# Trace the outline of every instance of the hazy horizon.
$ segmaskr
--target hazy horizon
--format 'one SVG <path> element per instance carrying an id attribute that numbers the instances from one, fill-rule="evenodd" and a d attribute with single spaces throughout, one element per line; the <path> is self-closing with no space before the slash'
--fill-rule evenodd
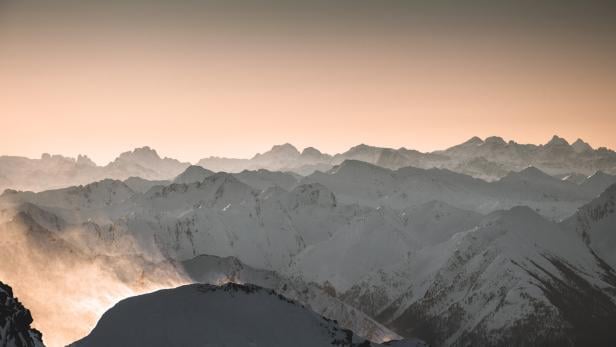
<path id="1" fill-rule="evenodd" d="M 399 149 L 404 148 L 411 150 L 419 150 L 409 146 L 401 146 L 397 147 L 387 146 L 381 146 L 369 143 L 356 143 L 335 152 L 328 152 L 317 146 L 311 145 L 299 146 L 291 142 L 273 143 L 261 150 L 257 150 L 245 156 L 231 156 L 213 153 L 213 154 L 199 156 L 194 160 L 182 158 L 181 154 L 177 156 L 170 155 L 164 148 L 158 148 L 147 144 L 137 145 L 131 148 L 127 148 L 116 153 L 110 153 L 108 160 L 101 161 L 87 153 L 79 152 L 73 155 L 65 153 L 47 152 L 44 151 L 38 154 L 30 155 L 23 155 L 7 153 L 0 153 L 0 156 L 18 156 L 33 159 L 40 159 L 44 154 L 55 155 L 59 155 L 75 159 L 80 155 L 85 155 L 100 166 L 106 165 L 116 159 L 120 154 L 140 148 L 148 147 L 156 151 L 161 158 L 167 157 L 172 159 L 176 159 L 182 162 L 189 162 L 194 165 L 201 159 L 213 157 L 239 159 L 252 159 L 256 154 L 261 154 L 270 150 L 275 146 L 289 144 L 293 146 L 301 152 L 303 149 L 311 147 L 315 148 L 325 154 L 334 155 L 343 153 L 355 146 L 362 145 L 366 145 L 374 147 Z M 521 144 L 544 145 L 551 140 L 553 136 L 564 138 L 570 145 L 579 139 L 589 144 L 594 150 L 603 147 L 613 150 L 613 148 L 602 146 L 595 146 L 584 139 L 580 138 L 565 138 L 557 134 L 553 134 L 542 142 L 533 143 L 521 142 L 514 139 L 504 138 L 498 135 L 483 136 L 476 136 L 483 140 L 491 136 L 500 137 L 507 142 L 512 141 Z M 445 147 L 421 152 L 428 153 L 443 150 L 460 144 L 471 139 L 474 135 L 462 141 Z"/>
<path id="2" fill-rule="evenodd" d="M 146 144 L 171 157 L 192 161 L 211 155 L 246 158 L 270 148 L 272 144 L 289 142 L 299 147 L 314 146 L 327 153 L 337 153 L 359 143 L 427 151 L 446 148 L 472 137 L 496 135 L 523 143 L 545 143 L 554 133 L 571 140 L 580 137 L 596 147 L 616 148 L 616 100 L 613 96 L 616 86 L 614 5 L 600 1 L 558 1 L 502 3 L 458 2 L 431 3 L 392 0 L 387 2 L 355 1 L 276 2 L 164 1 L 4 1 L 0 1 L 0 92 L 3 96 L 0 111 L 4 132 L 0 140 L 0 153 L 36 157 L 45 152 L 75 156 L 81 152 L 104 164 L 123 151 Z"/>

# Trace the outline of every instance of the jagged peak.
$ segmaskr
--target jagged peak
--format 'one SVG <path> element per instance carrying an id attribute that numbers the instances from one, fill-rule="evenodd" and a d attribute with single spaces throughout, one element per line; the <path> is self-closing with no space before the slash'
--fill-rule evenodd
<path id="1" fill-rule="evenodd" d="M 501 137 L 497 136 L 489 136 L 491 137 L 487 137 L 484 142 L 487 144 L 498 145 L 506 145 L 506 144 L 505 140 Z"/>
<path id="2" fill-rule="evenodd" d="M 484 143 L 484 141 L 480 138 L 478 136 L 474 136 L 468 140 L 467 141 L 462 144 L 464 145 L 480 145 Z"/>
<path id="3" fill-rule="evenodd" d="M 153 149 L 148 146 L 145 146 L 136 148 L 131 151 L 127 151 L 120 154 L 119 159 L 155 159 L 159 160 L 162 158 L 158 154 L 156 150 Z"/>
<path id="4" fill-rule="evenodd" d="M 31 313 L 14 295 L 12 288 L 7 284 L 0 281 L 0 330 L 2 333 L 3 345 L 12 346 L 43 346 L 41 332 L 31 327 L 33 320 Z"/>
<path id="5" fill-rule="evenodd" d="M 281 156 L 286 156 L 293 157 L 301 155 L 299 151 L 296 147 L 289 143 L 285 143 L 278 145 L 274 145 L 270 150 L 263 153 L 258 153 L 252 158 L 255 159 L 266 158 L 270 157 Z"/>
<path id="6" fill-rule="evenodd" d="M 592 151 L 593 149 L 591 145 L 579 138 L 571 145 L 573 147 L 575 151 L 579 153 L 587 151 Z"/>
<path id="7" fill-rule="evenodd" d="M 563 138 L 558 136 L 559 135 L 554 135 L 549 142 L 546 143 L 546 146 L 568 146 L 569 144 L 567 140 Z"/>
<path id="8" fill-rule="evenodd" d="M 86 166 L 90 166 L 94 167 L 97 166 L 95 162 L 93 161 L 86 155 L 79 154 L 76 161 L 76 164 Z"/>

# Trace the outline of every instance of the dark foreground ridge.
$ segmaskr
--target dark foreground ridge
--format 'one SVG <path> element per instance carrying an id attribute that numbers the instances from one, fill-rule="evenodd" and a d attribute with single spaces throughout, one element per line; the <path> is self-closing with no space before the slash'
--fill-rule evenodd
<path id="1" fill-rule="evenodd" d="M 38 330 L 34 329 L 30 326 L 33 321 L 30 311 L 21 304 L 18 299 L 13 296 L 12 288 L 0 281 L 0 346 L 5 347 L 36 347 L 43 346 L 42 339 L 42 335 Z"/>
<path id="2" fill-rule="evenodd" d="M 295 346 L 300 347 L 339 346 L 357 347 L 384 346 L 366 340 L 356 335 L 352 331 L 340 328 L 336 321 L 327 319 L 286 298 L 272 290 L 250 285 L 228 283 L 220 286 L 205 284 L 192 284 L 134 297 L 121 301 L 104 314 L 93 331 L 86 337 L 72 345 L 93 347 L 102 346 L 210 346 L 257 346 L 278 347 Z M 403 347 L 422 346 L 418 342 L 396 341 L 387 345 Z"/>

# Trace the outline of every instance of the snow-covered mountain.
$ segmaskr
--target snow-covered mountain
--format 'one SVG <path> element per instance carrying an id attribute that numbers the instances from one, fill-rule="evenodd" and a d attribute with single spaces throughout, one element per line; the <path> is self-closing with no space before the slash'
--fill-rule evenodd
<path id="1" fill-rule="evenodd" d="M 562 224 L 568 230 L 573 230 L 578 233 L 590 248 L 613 269 L 616 269 L 616 184 L 614 184 L 594 200 L 585 205 L 578 210 L 575 215 L 566 220 Z"/>
<path id="2" fill-rule="evenodd" d="M 340 325 L 377 340 L 392 330 L 399 335 L 417 336 L 438 345 L 528 344 L 535 340 L 547 344 L 578 344 L 611 345 L 615 336 L 605 324 L 614 322 L 616 285 L 609 235 L 616 222 L 609 217 L 612 187 L 597 199 L 592 189 L 548 175 L 532 166 L 490 182 L 448 170 L 407 167 L 394 170 L 356 160 L 347 160 L 325 172 L 317 172 L 293 183 L 294 174 L 250 170 L 239 174 L 215 173 L 194 182 L 153 185 L 145 192 L 135 191 L 122 181 L 107 180 L 88 185 L 38 193 L 9 191 L 0 196 L 0 208 L 22 212 L 56 237 L 88 254 L 95 254 L 98 248 L 113 254 L 139 254 L 182 262 L 195 279 L 217 284 L 218 276 L 271 288 L 303 304 L 322 315 L 340 320 Z M 81 243 L 66 237 L 78 228 Z M 575 214 L 579 215 L 559 223 L 552 222 Z M 0 214 L 7 221 L 15 216 Z"/>
<path id="3" fill-rule="evenodd" d="M 266 346 L 271 347 L 304 346 L 309 347 L 332 346 L 382 346 L 356 336 L 352 331 L 343 329 L 334 321 L 326 319 L 277 293 L 254 285 L 245 285 L 229 283 L 220 286 L 196 284 L 156 292 L 123 300 L 103 315 L 96 327 L 90 334 L 72 345 L 93 347 L 100 346 L 197 346 L 195 345 L 240 347 L 247 346 Z M 411 341 L 402 341 L 392 346 L 420 346 L 419 342 Z"/>
<path id="4" fill-rule="evenodd" d="M 4 347 L 43 347 L 42 335 L 38 330 L 34 329 L 30 326 L 33 320 L 30 312 L 14 295 L 10 286 L 0 281 L 0 345 Z"/>
<path id="5" fill-rule="evenodd" d="M 444 201 L 459 208 L 485 213 L 520 205 L 530 206 L 551 219 L 561 219 L 570 215 L 580 206 L 591 199 L 594 195 L 590 190 L 548 175 L 535 168 L 530 167 L 518 172 L 511 173 L 499 180 L 492 182 L 488 182 L 444 169 L 424 169 L 409 167 L 393 170 L 384 168 L 361 161 L 347 160 L 327 172 L 317 172 L 304 178 L 301 182 L 317 182 L 330 188 L 343 203 L 354 203 L 371 206 L 387 206 L 398 209 L 417 206 L 435 200 Z"/>
<path id="6" fill-rule="evenodd" d="M 591 196 L 597 196 L 607 189 L 610 185 L 616 184 L 616 175 L 607 174 L 601 171 L 597 171 L 597 172 L 587 178 L 579 183 L 582 188 L 588 192 Z"/>
<path id="7" fill-rule="evenodd" d="M 435 345 L 527 345 L 531 344 L 550 345 L 612 345 L 616 339 L 611 327 L 616 323 L 616 274 L 590 251 L 576 233 L 561 229 L 558 225 L 547 221 L 527 207 L 518 207 L 511 210 L 495 212 L 485 217 L 477 227 L 456 234 L 447 242 L 421 250 L 406 264 L 391 272 L 404 289 L 396 299 L 387 298 L 390 303 L 375 316 L 400 334 L 417 336 Z M 367 282 L 359 288 L 371 288 Z M 380 291 L 372 289 L 377 296 Z"/>
<path id="8" fill-rule="evenodd" d="M 98 277 L 102 272 L 118 278 L 118 282 L 133 286 L 133 283 L 150 283 L 155 281 L 158 274 L 174 274 L 177 268 L 179 272 L 189 274 L 193 281 L 216 284 L 224 280 L 231 279 L 236 282 L 257 284 L 264 287 L 273 289 L 300 302 L 326 317 L 337 320 L 342 327 L 352 330 L 361 336 L 377 341 L 389 340 L 398 336 L 358 310 L 342 302 L 321 286 L 308 283 L 298 278 L 286 278 L 275 272 L 256 269 L 243 264 L 235 258 L 220 258 L 213 256 L 202 255 L 179 264 L 153 263 L 137 255 L 137 249 L 141 247 L 128 246 L 134 241 L 121 231 L 88 222 L 80 226 L 71 225 L 59 217 L 32 204 L 27 203 L 19 206 L 16 211 L 2 210 L 2 219 L 7 222 L 0 224 L 0 233 L 5 240 L 0 245 L 0 262 L 8 268 L 0 268 L 0 275 L 13 280 L 18 279 L 22 287 L 24 278 L 20 277 L 19 266 L 27 262 L 30 274 L 39 278 L 44 279 L 55 274 L 58 267 L 70 266 L 73 271 L 86 271 L 95 269 Z M 40 303 L 45 303 L 49 297 L 39 297 L 35 294 L 29 293 L 28 299 Z M 53 342 L 57 342 L 55 331 L 48 335 Z M 64 284 L 52 284 L 51 279 L 47 282 L 47 288 Z M 35 257 L 24 253 L 24 249 L 34 253 Z M 62 311 L 58 310 L 53 316 L 62 316 Z M 48 327 L 44 319 L 42 327 Z M 108 293 L 104 296 L 113 296 Z"/>
<path id="9" fill-rule="evenodd" d="M 146 255 L 129 246 L 130 238 L 115 237 L 114 231 L 90 222 L 83 225 L 72 225 L 56 215 L 33 204 L 22 204 L 18 208 L 0 209 L 0 278 L 10 283 L 21 299 L 31 311 L 35 321 L 34 326 L 44 332 L 44 343 L 50 347 L 60 347 L 82 336 L 91 330 L 102 313 L 120 299 L 141 293 L 186 283 L 181 269 L 168 261 L 151 261 L 152 255 Z"/>
<path id="10" fill-rule="evenodd" d="M 207 255 L 201 255 L 181 263 L 184 270 L 195 282 L 219 285 L 228 282 L 254 284 L 264 288 L 271 289 L 305 306 L 315 312 L 327 318 L 337 321 L 341 327 L 351 330 L 356 334 L 372 341 L 387 341 L 393 339 L 400 339 L 399 335 L 394 333 L 360 311 L 336 298 L 329 288 L 306 282 L 296 275 L 289 279 L 276 272 L 254 268 L 241 263 L 237 258 L 231 257 L 224 258 Z"/>

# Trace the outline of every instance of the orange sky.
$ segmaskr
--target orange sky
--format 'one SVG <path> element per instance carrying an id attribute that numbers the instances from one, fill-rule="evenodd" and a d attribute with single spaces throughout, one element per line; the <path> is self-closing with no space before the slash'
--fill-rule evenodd
<path id="1" fill-rule="evenodd" d="M 191 161 L 210 155 L 249 157 L 278 143 L 291 142 L 299 147 L 312 146 L 333 154 L 359 143 L 426 150 L 441 149 L 475 136 L 497 135 L 520 142 L 543 143 L 556 133 L 572 141 L 579 136 L 595 146 L 616 147 L 616 77 L 614 43 L 611 27 L 567 27 L 492 24 L 493 15 L 482 19 L 464 17 L 444 26 L 439 16 L 413 21 L 406 17 L 395 21 L 388 17 L 373 19 L 370 11 L 337 21 L 315 14 L 308 21 L 293 10 L 300 23 L 295 25 L 286 12 L 270 25 L 270 18 L 258 12 L 235 14 L 228 20 L 194 18 L 181 11 L 138 12 L 114 9 L 110 13 L 80 9 L 59 14 L 49 9 L 22 8 L 14 4 L 0 7 L 0 153 L 37 157 L 43 152 L 70 154 L 86 153 L 102 165 L 121 152 L 144 144 L 158 149 L 161 154 Z"/>

